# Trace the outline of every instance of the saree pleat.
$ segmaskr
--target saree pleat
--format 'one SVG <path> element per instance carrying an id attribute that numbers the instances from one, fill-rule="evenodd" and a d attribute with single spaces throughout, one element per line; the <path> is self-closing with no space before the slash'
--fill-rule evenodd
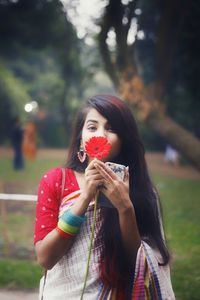
<path id="1" fill-rule="evenodd" d="M 166 299 L 161 292 L 161 288 L 159 279 L 159 271 L 158 262 L 152 261 L 152 254 L 150 248 L 146 243 L 142 242 L 142 243 L 138 251 L 136 263 L 134 282 L 133 283 L 131 300 L 164 300 Z M 116 288 L 112 289 L 102 284 L 99 294 L 98 300 L 125 300 L 127 299 L 122 299 L 119 292 Z"/>

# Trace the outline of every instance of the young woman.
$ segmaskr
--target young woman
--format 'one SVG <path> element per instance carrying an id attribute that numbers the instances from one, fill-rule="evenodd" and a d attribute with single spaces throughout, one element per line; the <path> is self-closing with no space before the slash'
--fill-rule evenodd
<path id="1" fill-rule="evenodd" d="M 74 129 L 66 167 L 52 169 L 44 175 L 39 186 L 36 214 L 35 237 L 35 245 L 38 262 L 48 271 L 41 281 L 40 295 L 45 300 L 60 300 L 64 299 L 75 300 L 82 299 L 82 294 L 85 276 L 91 237 L 91 229 L 94 217 L 94 202 L 97 194 L 105 196 L 107 201 L 99 201 L 97 205 L 95 230 L 87 280 L 83 295 L 83 299 L 89 300 L 104 299 L 125 300 L 132 299 L 157 299 L 170 300 L 175 299 L 171 285 L 169 269 L 169 254 L 165 244 L 162 225 L 158 198 L 149 176 L 144 155 L 144 149 L 140 139 L 135 121 L 129 108 L 124 102 L 114 96 L 102 95 L 97 95 L 88 100 L 78 114 Z M 88 139 L 95 137 L 105 137 L 111 146 L 111 150 L 108 156 L 102 160 L 90 158 L 85 152 Z M 127 166 L 123 181 L 105 163 L 107 161 Z"/>

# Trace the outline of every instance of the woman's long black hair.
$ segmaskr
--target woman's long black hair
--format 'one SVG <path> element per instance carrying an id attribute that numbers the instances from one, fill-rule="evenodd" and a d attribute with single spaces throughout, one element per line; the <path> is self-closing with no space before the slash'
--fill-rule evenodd
<path id="1" fill-rule="evenodd" d="M 114 131 L 119 137 L 122 143 L 122 147 L 119 156 L 112 161 L 129 167 L 130 181 L 130 198 L 134 206 L 139 232 L 142 239 L 160 251 L 162 258 L 161 264 L 166 265 L 169 261 L 169 253 L 166 247 L 162 231 L 162 227 L 160 219 L 160 204 L 158 196 L 153 186 L 149 176 L 145 159 L 145 154 L 143 145 L 139 136 L 137 126 L 131 111 L 127 104 L 114 96 L 108 95 L 96 95 L 88 100 L 85 105 L 80 111 L 77 116 L 68 156 L 67 167 L 83 173 L 87 165 L 87 161 L 82 164 L 77 157 L 77 153 L 79 150 L 82 131 L 86 116 L 89 110 L 93 108 L 97 110 L 100 114 L 106 118 Z M 102 227 L 103 241 L 104 244 L 101 261 L 101 274 L 104 281 L 114 286 L 127 280 L 130 274 L 130 264 L 127 260 L 122 244 L 118 216 L 117 209 L 104 208 L 102 213 L 104 218 L 104 222 Z"/>

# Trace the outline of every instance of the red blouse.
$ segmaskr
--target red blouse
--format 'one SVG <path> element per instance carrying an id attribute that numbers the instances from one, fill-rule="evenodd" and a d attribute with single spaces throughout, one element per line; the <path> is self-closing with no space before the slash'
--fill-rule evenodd
<path id="1" fill-rule="evenodd" d="M 73 169 L 65 169 L 65 179 L 63 191 L 63 195 L 61 195 L 62 185 L 62 168 L 54 168 L 46 173 L 42 178 L 39 185 L 38 194 L 38 198 L 36 208 L 35 230 L 34 241 L 34 245 L 38 241 L 42 239 L 57 226 L 59 210 L 60 202 L 62 198 L 75 191 L 79 189 L 79 188 Z"/>

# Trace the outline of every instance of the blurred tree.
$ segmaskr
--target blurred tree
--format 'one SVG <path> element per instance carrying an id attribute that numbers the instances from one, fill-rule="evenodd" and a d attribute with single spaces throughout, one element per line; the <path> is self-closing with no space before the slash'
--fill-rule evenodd
<path id="1" fill-rule="evenodd" d="M 175 91 L 183 89 L 186 82 L 189 88 L 194 87 L 197 83 L 199 70 L 196 65 L 199 61 L 195 44 L 197 35 L 196 30 L 199 30 L 199 16 L 197 19 L 199 9 L 199 5 L 195 2 L 166 0 L 162 1 L 154 1 L 136 0 L 132 1 L 118 0 L 109 0 L 100 23 L 101 29 L 99 36 L 99 44 L 106 71 L 116 88 L 120 93 L 123 99 L 127 100 L 133 107 L 139 120 L 155 131 L 178 150 L 191 162 L 200 169 L 200 141 L 192 133 L 192 128 L 187 125 L 188 131 L 185 127 L 184 116 L 182 120 L 178 114 L 174 112 L 174 108 L 179 108 L 183 101 L 185 106 L 185 115 L 189 106 L 187 98 L 192 98 L 192 94 L 195 99 L 193 105 L 197 100 L 197 95 L 184 92 L 184 99 L 179 92 L 179 100 L 173 98 Z M 115 44 L 109 45 L 108 39 L 110 32 L 115 38 Z M 195 113 L 195 104 L 194 107 L 189 109 L 189 113 Z M 193 73 L 196 68 L 197 74 Z M 179 74 L 184 73 L 185 77 Z"/>
<path id="2" fill-rule="evenodd" d="M 73 26 L 69 23 L 63 10 L 62 2 L 56 0 L 52 1 L 38 0 L 26 0 L 10 1 L 0 1 L 0 57 L 4 64 L 4 69 L 9 69 L 13 77 L 20 79 L 21 85 L 21 91 L 38 101 L 41 107 L 61 114 L 63 123 L 67 132 L 69 132 L 72 118 L 71 113 L 74 109 L 74 100 L 82 94 L 83 71 L 80 61 L 80 55 L 81 43 L 77 38 Z M 11 94 L 7 94 L 7 102 L 11 107 L 14 100 Z M 15 88 L 17 80 L 12 82 L 11 90 Z M 12 110 L 7 110 L 7 114 L 10 114 L 10 119 L 13 115 Z M 0 84 L 3 85 L 3 77 L 0 76 Z M 7 77 L 7 72 L 3 72 L 3 76 Z M 27 102 L 30 100 L 27 96 Z M 19 103 L 22 100 L 18 99 Z"/>
<path id="3" fill-rule="evenodd" d="M 23 115 L 21 113 L 21 109 L 26 103 L 31 101 L 31 98 L 24 88 L 22 82 L 14 76 L 13 72 L 4 67 L 4 63 L 0 63 L 0 144 L 10 136 L 14 119 L 13 120 L 14 116 L 21 116 L 23 119 Z"/>

